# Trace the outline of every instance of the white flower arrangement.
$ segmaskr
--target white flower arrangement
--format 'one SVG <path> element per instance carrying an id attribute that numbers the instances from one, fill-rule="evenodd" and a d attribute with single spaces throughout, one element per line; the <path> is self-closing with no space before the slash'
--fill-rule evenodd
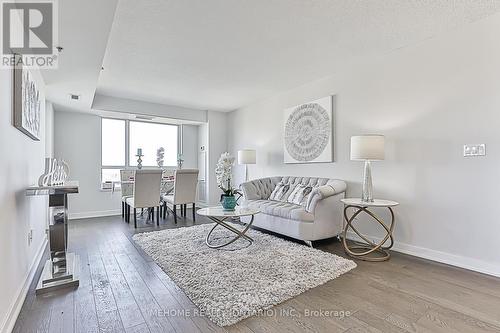
<path id="1" fill-rule="evenodd" d="M 228 152 L 222 153 L 219 159 L 215 170 L 218 187 L 223 191 L 225 195 L 230 196 L 234 195 L 235 189 L 231 187 L 232 170 L 235 160 L 235 158 L 231 156 Z"/>
<path id="2" fill-rule="evenodd" d="M 162 147 L 161 147 L 157 149 L 157 164 L 159 168 L 162 168 L 164 163 L 164 159 L 165 149 Z"/>

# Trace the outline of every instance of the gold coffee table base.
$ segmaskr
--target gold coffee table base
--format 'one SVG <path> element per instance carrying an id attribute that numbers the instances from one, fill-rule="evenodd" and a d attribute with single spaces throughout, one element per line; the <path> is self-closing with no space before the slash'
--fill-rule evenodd
<path id="1" fill-rule="evenodd" d="M 385 207 L 391 212 L 391 221 L 389 226 L 386 225 L 382 219 L 381 219 L 366 207 L 354 205 L 346 205 L 344 209 L 344 217 L 347 224 L 345 228 L 344 228 L 342 240 L 345 252 L 350 256 L 357 259 L 374 262 L 385 261 L 390 258 L 390 253 L 387 251 L 394 245 L 393 233 L 395 221 L 394 213 L 391 207 Z M 378 243 L 373 242 L 359 232 L 353 224 L 354 220 L 362 211 L 371 217 L 385 229 L 386 233 L 385 237 Z M 350 229 L 365 242 L 353 242 L 354 246 L 347 243 L 347 231 Z M 352 216 L 348 217 L 347 213 L 349 208 L 357 209 Z M 390 245 L 384 247 L 383 244 L 388 240 L 390 240 Z"/>
<path id="2" fill-rule="evenodd" d="M 253 239 L 245 234 L 252 224 L 254 219 L 254 215 L 251 215 L 251 219 L 249 223 L 247 223 L 242 231 L 237 229 L 226 222 L 227 218 L 222 218 L 222 219 L 212 216 L 208 216 L 215 224 L 207 235 L 205 242 L 208 247 L 215 249 L 221 248 L 229 245 L 241 238 L 246 239 L 251 244 L 253 243 Z M 224 244 L 214 244 L 209 240 L 213 232 L 219 225 L 225 228 L 235 234 L 235 236 Z"/>

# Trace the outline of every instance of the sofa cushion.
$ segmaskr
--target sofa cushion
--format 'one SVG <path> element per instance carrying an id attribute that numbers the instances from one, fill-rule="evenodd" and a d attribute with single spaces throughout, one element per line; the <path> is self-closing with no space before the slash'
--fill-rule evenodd
<path id="1" fill-rule="evenodd" d="M 304 222 L 314 222 L 314 214 L 307 212 L 303 206 L 290 203 L 286 202 L 267 200 L 248 200 L 247 203 L 249 208 L 258 209 L 262 213 L 266 214 Z"/>

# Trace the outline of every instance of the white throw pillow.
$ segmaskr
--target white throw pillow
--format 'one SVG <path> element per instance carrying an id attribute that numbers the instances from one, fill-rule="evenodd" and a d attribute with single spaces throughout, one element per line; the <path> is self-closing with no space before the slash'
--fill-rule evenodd
<path id="1" fill-rule="evenodd" d="M 298 184 L 290 194 L 288 197 L 287 202 L 299 205 L 305 205 L 307 202 L 308 197 L 312 190 L 312 187 L 301 184 Z"/>
<path id="2" fill-rule="evenodd" d="M 273 200 L 277 201 L 277 197 L 279 193 L 281 193 L 282 190 L 285 184 L 281 182 L 277 184 L 273 190 L 270 196 L 269 195 L 269 200 Z"/>
<path id="3" fill-rule="evenodd" d="M 279 201 L 286 202 L 290 194 L 293 190 L 295 186 L 288 183 L 286 184 L 281 182 L 276 185 L 276 186 L 269 198 L 269 200 Z"/>

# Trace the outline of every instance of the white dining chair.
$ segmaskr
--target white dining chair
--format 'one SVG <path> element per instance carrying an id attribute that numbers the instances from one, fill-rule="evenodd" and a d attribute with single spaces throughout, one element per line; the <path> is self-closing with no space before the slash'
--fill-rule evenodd
<path id="1" fill-rule="evenodd" d="M 168 208 L 168 204 L 172 204 L 172 210 L 174 217 L 174 222 L 177 223 L 177 205 L 180 205 L 181 209 L 181 215 L 186 216 L 187 204 L 192 204 L 193 214 L 193 221 L 195 221 L 195 207 L 199 169 L 180 169 L 175 171 L 175 177 L 173 194 L 163 195 L 162 199 L 164 207 L 163 216 L 165 219 Z"/>
<path id="2" fill-rule="evenodd" d="M 121 185 L 120 183 L 121 193 L 122 214 L 122 218 L 126 217 L 125 216 L 125 211 L 126 199 L 133 196 L 133 184 L 131 183 L 126 183 L 128 182 L 134 177 L 135 171 L 136 170 L 131 170 L 123 169 L 121 170 L 120 171 L 120 177 Z"/>
<path id="3" fill-rule="evenodd" d="M 161 169 L 154 169 L 148 170 L 143 169 L 135 171 L 135 176 L 133 190 L 133 196 L 126 199 L 126 210 L 127 208 L 126 216 L 127 222 L 130 222 L 130 208 L 133 208 L 134 220 L 134 227 L 137 228 L 137 215 L 136 208 L 144 208 L 153 209 L 153 217 L 154 215 L 154 208 L 157 208 L 157 225 L 159 225 L 159 216 L 160 194 L 162 171 Z"/>
<path id="4" fill-rule="evenodd" d="M 162 184 L 161 191 L 162 195 L 167 194 L 169 194 L 173 189 L 174 184 L 173 180 L 175 175 L 175 170 L 173 169 L 164 169 L 162 175 Z"/>

